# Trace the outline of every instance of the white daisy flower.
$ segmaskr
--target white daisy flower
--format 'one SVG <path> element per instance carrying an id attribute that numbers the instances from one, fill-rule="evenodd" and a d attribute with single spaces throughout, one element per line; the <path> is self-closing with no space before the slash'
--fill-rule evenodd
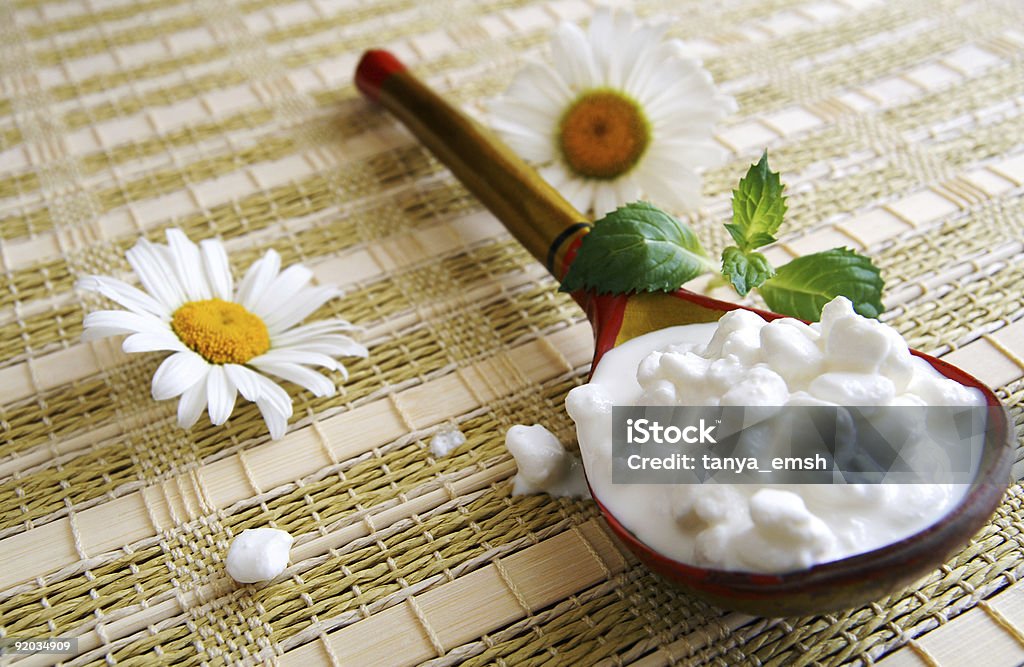
<path id="1" fill-rule="evenodd" d="M 235 290 L 225 248 L 218 240 L 204 240 L 197 246 L 176 228 L 167 231 L 168 246 L 141 240 L 125 254 L 146 292 L 109 276 L 86 276 L 76 286 L 99 293 L 128 309 L 91 312 L 84 319 L 84 341 L 129 333 L 121 348 L 128 353 L 160 351 L 172 352 L 157 369 L 152 381 L 152 397 L 157 400 L 179 398 L 177 416 L 180 427 L 191 428 L 206 408 L 213 425 L 224 424 L 233 410 L 237 395 L 256 403 L 274 440 L 283 436 L 293 409 L 289 394 L 267 375 L 271 375 L 298 384 L 320 397 L 334 394 L 335 384 L 310 366 L 338 370 L 347 378 L 346 368 L 333 357 L 367 355 L 367 349 L 344 334 L 355 327 L 337 318 L 296 326 L 340 291 L 330 286 L 308 286 L 313 272 L 299 264 L 280 271 L 281 257 L 272 249 L 251 266 Z"/>
<path id="2" fill-rule="evenodd" d="M 489 105 L 492 126 L 519 155 L 538 166 L 541 175 L 579 210 L 599 216 L 645 196 L 665 207 L 682 210 L 700 206 L 702 182 L 697 169 L 722 163 L 726 153 L 711 137 L 715 123 L 737 109 L 733 99 L 717 91 L 711 76 L 677 39 L 665 39 L 665 28 L 640 25 L 631 13 L 598 9 L 587 32 L 572 23 L 561 23 L 553 34 L 551 44 L 554 68 L 538 63 L 528 64 L 517 76 L 503 97 Z"/>

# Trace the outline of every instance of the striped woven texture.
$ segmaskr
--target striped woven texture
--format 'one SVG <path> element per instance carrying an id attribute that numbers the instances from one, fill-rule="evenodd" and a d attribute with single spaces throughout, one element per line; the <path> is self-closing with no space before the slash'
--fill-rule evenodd
<path id="1" fill-rule="evenodd" d="M 285 665 L 754 664 L 1011 665 L 1024 660 L 1024 591 L 1014 586 L 1024 571 L 1024 489 L 1015 483 L 991 522 L 947 564 L 900 593 L 861 608 L 819 618 L 759 619 L 717 610 L 671 589 L 613 543 L 592 502 L 509 495 L 515 467 L 503 447 L 504 432 L 512 423 L 544 423 L 570 444 L 575 438 L 561 402 L 585 378 L 592 349 L 589 325 L 546 273 L 450 175 L 388 116 L 359 99 L 351 75 L 363 48 L 387 46 L 443 94 L 471 109 L 502 91 L 527 56 L 544 54 L 549 32 L 560 19 L 586 21 L 595 7 L 586 0 L 13 0 L 0 6 L 0 622 L 7 637 L 78 637 L 77 655 L 22 657 L 23 664 L 227 664 L 276 660 Z M 773 261 L 844 244 L 873 256 L 887 277 L 886 318 L 917 348 L 960 365 L 998 390 L 1020 430 L 1024 395 L 1024 6 L 1020 1 L 730 0 L 723 2 L 637 1 L 638 15 L 671 20 L 671 33 L 687 40 L 740 108 L 717 136 L 733 158 L 705 176 L 706 207 L 688 217 L 713 252 L 724 244 L 731 186 L 766 146 L 788 185 L 790 212 Z M 174 402 L 153 402 L 148 389 L 160 355 L 124 355 L 116 342 L 81 343 L 83 314 L 104 303 L 72 288 L 78 276 L 95 272 L 131 279 L 124 253 L 140 235 L 157 241 L 170 226 L 225 242 L 237 272 L 270 247 L 345 291 L 317 315 L 344 317 L 362 326 L 370 358 L 354 362 L 336 397 L 319 399 L 290 385 L 296 409 L 285 438 L 271 443 L 255 406 L 241 402 L 227 425 L 177 429 Z M 287 572 L 269 585 L 236 585 L 222 564 L 232 535 L 259 525 L 281 527 L 297 537 Z M 444 459 L 430 455 L 430 436 L 458 426 L 468 441 Z"/>

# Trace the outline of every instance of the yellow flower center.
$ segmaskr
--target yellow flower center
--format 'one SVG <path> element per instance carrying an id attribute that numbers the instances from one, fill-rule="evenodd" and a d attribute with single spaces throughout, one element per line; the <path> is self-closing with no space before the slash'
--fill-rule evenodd
<path id="1" fill-rule="evenodd" d="M 566 111 L 560 122 L 558 144 L 566 162 L 578 175 L 598 179 L 613 179 L 629 171 L 638 161 L 648 146 L 650 138 L 649 125 L 640 107 L 633 101 L 618 92 L 605 90 L 595 90 L 582 94 Z"/>
<path id="2" fill-rule="evenodd" d="M 171 328 L 182 342 L 209 362 L 216 364 L 234 363 L 241 364 L 266 352 L 270 347 L 269 333 L 262 319 L 246 310 L 242 305 L 214 298 L 206 300 L 188 302 L 178 308 L 172 316 Z"/>

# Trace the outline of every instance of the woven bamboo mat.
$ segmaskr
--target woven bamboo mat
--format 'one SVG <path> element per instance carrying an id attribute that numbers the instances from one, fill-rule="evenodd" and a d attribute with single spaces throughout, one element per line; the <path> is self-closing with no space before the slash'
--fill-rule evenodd
<path id="1" fill-rule="evenodd" d="M 594 9 L 586 0 L 294 0 L 14 0 L 0 6 L 0 619 L 6 635 L 78 637 L 78 655 L 28 657 L 23 664 L 220 664 L 272 659 L 284 664 L 757 664 L 1010 665 L 1024 660 L 1024 488 L 1014 485 L 993 520 L 960 554 L 904 592 L 843 614 L 797 619 L 756 619 L 711 608 L 667 587 L 611 542 L 591 502 L 509 496 L 514 465 L 503 449 L 504 429 L 516 422 L 544 422 L 568 443 L 574 437 L 561 400 L 586 375 L 592 343 L 581 313 L 489 214 L 394 122 L 359 99 L 350 82 L 355 61 L 367 46 L 388 46 L 448 97 L 470 106 L 503 90 L 526 54 L 539 53 L 558 19 L 583 19 Z M 772 260 L 845 244 L 875 256 L 888 278 L 887 318 L 916 347 L 959 364 L 995 387 L 1021 427 L 1024 392 L 1024 8 L 1019 1 L 732 0 L 717 3 L 639 0 L 638 14 L 675 16 L 672 32 L 689 40 L 741 108 L 718 136 L 734 159 L 706 176 L 707 206 L 690 219 L 713 249 L 721 247 L 731 185 L 766 145 L 790 187 L 790 217 Z M 225 427 L 176 428 L 173 403 L 148 399 L 154 355 L 124 355 L 116 344 L 80 342 L 83 313 L 101 303 L 71 289 L 84 273 L 129 274 L 123 252 L 142 234 L 156 240 L 168 226 L 224 241 L 238 270 L 271 246 L 345 292 L 323 310 L 363 325 L 370 353 L 333 398 L 319 399 L 290 387 L 297 407 L 285 439 L 271 443 L 253 405 L 241 404 Z M 230 538 L 247 527 L 284 528 L 297 537 L 287 575 L 267 586 L 238 586 L 227 578 L 222 563 Z M 468 438 L 451 456 L 435 460 L 426 445 L 432 433 L 455 424 Z"/>

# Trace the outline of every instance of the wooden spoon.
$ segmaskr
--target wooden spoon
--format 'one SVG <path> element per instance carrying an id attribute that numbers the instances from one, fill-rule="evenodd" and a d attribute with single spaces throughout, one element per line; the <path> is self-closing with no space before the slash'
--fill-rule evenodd
<path id="1" fill-rule="evenodd" d="M 963 500 L 942 521 L 906 539 L 869 552 L 786 574 L 758 574 L 701 568 L 669 559 L 642 543 L 593 496 L 611 528 L 624 544 L 652 569 L 697 596 L 723 607 L 761 615 L 778 616 L 837 610 L 879 598 L 916 579 L 938 565 L 980 529 L 995 510 L 1009 482 L 1011 443 L 1006 415 L 1000 410 L 989 410 L 995 421 L 988 430 L 979 473 Z M 583 216 L 506 146 L 415 78 L 394 55 L 380 49 L 365 52 L 354 75 L 359 91 L 391 112 L 461 181 L 558 280 L 563 277 L 590 225 Z M 670 293 L 599 296 L 583 290 L 572 294 L 591 322 L 596 339 L 592 369 L 610 348 L 643 334 L 670 326 L 717 321 L 724 313 L 743 307 L 680 289 Z M 912 350 L 948 378 L 982 391 L 990 407 L 1002 407 L 992 392 L 977 379 L 940 360 Z M 746 308 L 771 321 L 782 315 Z"/>

